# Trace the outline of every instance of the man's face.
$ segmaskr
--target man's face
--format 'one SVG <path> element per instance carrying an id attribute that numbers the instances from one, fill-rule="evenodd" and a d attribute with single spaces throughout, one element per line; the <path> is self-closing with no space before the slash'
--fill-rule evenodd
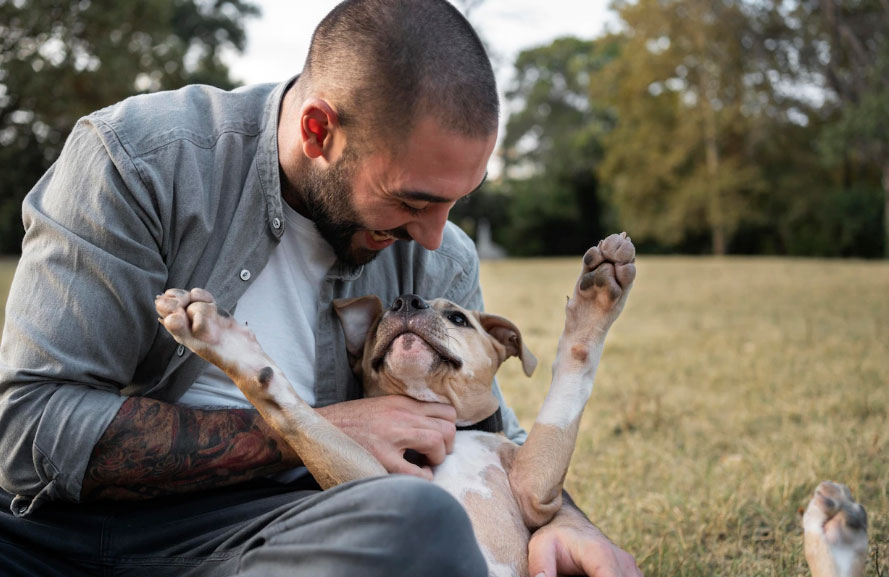
<path id="1" fill-rule="evenodd" d="M 424 118 L 419 121 L 398 152 L 391 154 L 377 152 L 361 159 L 347 146 L 341 157 L 325 169 L 313 169 L 308 179 L 299 184 L 313 220 L 324 238 L 330 243 L 339 259 L 352 264 L 365 264 L 397 239 L 418 241 L 425 249 L 434 250 L 440 246 L 449 210 L 459 200 L 478 188 L 484 180 L 486 166 L 494 147 L 496 133 L 482 139 L 456 135 L 442 130 L 434 119 Z"/>

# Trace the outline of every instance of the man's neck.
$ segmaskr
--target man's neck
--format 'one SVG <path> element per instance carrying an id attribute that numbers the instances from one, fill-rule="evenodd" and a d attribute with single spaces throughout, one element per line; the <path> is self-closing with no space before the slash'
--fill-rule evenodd
<path id="1" fill-rule="evenodd" d="M 278 119 L 278 149 L 279 177 L 282 199 L 299 214 L 310 219 L 312 219 L 302 194 L 294 184 L 298 177 L 301 167 L 295 165 L 301 159 L 300 155 L 295 154 L 292 147 L 298 146 L 299 116 L 299 104 L 302 100 L 301 96 L 303 88 L 300 82 L 303 77 L 298 77 L 287 90 L 282 99 Z"/>
<path id="2" fill-rule="evenodd" d="M 279 177 L 282 200 L 302 216 L 311 220 L 311 216 L 309 212 L 306 204 L 303 199 L 303 196 L 297 188 L 292 185 L 283 168 L 279 165 Z"/>

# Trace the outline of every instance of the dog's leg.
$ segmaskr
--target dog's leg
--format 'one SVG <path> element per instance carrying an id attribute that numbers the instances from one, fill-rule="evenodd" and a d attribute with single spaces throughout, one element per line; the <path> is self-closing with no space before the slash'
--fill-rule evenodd
<path id="1" fill-rule="evenodd" d="M 805 535 L 805 555 L 813 577 L 859 577 L 864 574 L 867 557 L 867 519 L 865 509 L 853 500 L 847 486 L 841 484 L 825 481 L 820 484 L 808 506 L 803 518 L 803 524 Z"/>
<path id="2" fill-rule="evenodd" d="M 559 341 L 551 385 L 543 406 L 525 444 L 519 449 L 509 475 L 511 487 L 518 500 L 526 524 L 530 527 L 538 527 L 549 522 L 561 506 L 562 486 L 574 448 L 582 412 L 592 390 L 594 378 L 602 352 L 607 331 L 621 312 L 635 277 L 635 249 L 630 239 L 624 234 L 609 236 L 584 255 L 582 271 L 566 308 L 566 324 Z"/>
<path id="3" fill-rule="evenodd" d="M 184 290 L 171 289 L 158 297 L 155 304 L 162 324 L 178 342 L 221 369 L 228 375 L 265 419 L 294 449 L 320 485 L 325 489 L 351 480 L 387 474 L 385 468 L 366 450 L 319 414 L 297 395 L 283 373 L 265 353 L 249 329 L 240 325 L 226 313 L 218 311 L 212 295 L 203 289 Z"/>

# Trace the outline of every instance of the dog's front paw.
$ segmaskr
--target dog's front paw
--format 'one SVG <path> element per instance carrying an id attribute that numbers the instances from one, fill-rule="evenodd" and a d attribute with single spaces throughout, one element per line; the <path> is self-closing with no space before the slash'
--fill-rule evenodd
<path id="1" fill-rule="evenodd" d="M 578 295 L 582 298 L 593 298 L 602 309 L 608 310 L 623 304 L 635 278 L 635 248 L 631 240 L 625 233 L 613 234 L 603 240 L 595 247 L 589 249 L 583 258 L 583 269 L 577 287 Z"/>
<path id="2" fill-rule="evenodd" d="M 178 342 L 184 345 L 193 351 L 202 347 L 205 343 L 214 344 L 219 341 L 219 334 L 213 321 L 218 314 L 214 298 L 211 293 L 203 289 L 196 288 L 189 291 L 173 288 L 156 297 L 155 306 L 160 322 L 174 338 Z"/>
<path id="3" fill-rule="evenodd" d="M 805 534 L 805 555 L 814 577 L 857 577 L 863 574 L 867 557 L 867 519 L 865 509 L 853 500 L 849 488 L 842 484 L 826 481 L 818 486 L 804 514 L 803 523 Z"/>
<path id="4" fill-rule="evenodd" d="M 227 373 L 241 370 L 247 366 L 259 365 L 264 366 L 268 364 L 266 355 L 262 350 L 252 332 L 245 326 L 239 325 L 227 312 L 218 310 L 213 296 L 207 290 L 196 288 L 189 291 L 178 289 L 169 289 L 163 294 L 156 297 L 155 305 L 161 323 L 175 340 L 208 361 L 218 366 Z"/>
<path id="5" fill-rule="evenodd" d="M 583 259 L 583 267 L 575 288 L 575 293 L 568 306 L 568 326 L 582 331 L 585 326 L 606 332 L 622 310 L 636 275 L 635 262 L 635 248 L 631 240 L 625 233 L 611 235 L 588 250 Z"/>

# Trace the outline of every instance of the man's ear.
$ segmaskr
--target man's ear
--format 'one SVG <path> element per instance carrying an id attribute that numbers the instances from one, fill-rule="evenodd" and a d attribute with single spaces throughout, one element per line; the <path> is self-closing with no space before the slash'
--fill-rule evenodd
<path id="1" fill-rule="evenodd" d="M 330 153 L 331 145 L 331 135 L 339 125 L 337 113 L 327 101 L 319 98 L 311 98 L 302 105 L 299 118 L 300 126 L 301 144 L 303 152 L 309 159 L 314 159 Z"/>
<path id="2" fill-rule="evenodd" d="M 347 351 L 354 367 L 360 365 L 368 332 L 383 310 L 382 302 L 375 294 L 361 297 L 348 299 L 337 299 L 333 301 L 333 307 L 340 320 L 345 335 Z"/>
<path id="3" fill-rule="evenodd" d="M 537 359 L 524 344 L 519 330 L 514 323 L 504 317 L 483 313 L 478 313 L 479 322 L 488 334 L 502 345 L 506 352 L 506 357 L 517 356 L 521 360 L 523 369 L 526 376 L 531 376 L 537 365 Z"/>

